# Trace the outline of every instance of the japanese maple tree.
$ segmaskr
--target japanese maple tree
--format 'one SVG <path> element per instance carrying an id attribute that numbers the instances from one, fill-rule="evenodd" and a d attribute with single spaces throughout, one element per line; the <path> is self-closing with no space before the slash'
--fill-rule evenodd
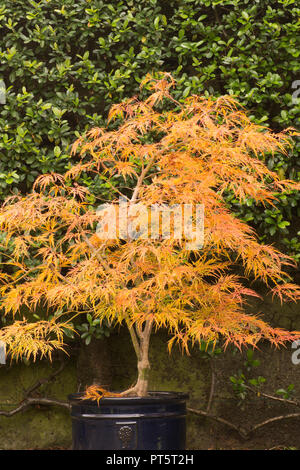
<path id="1" fill-rule="evenodd" d="M 261 280 L 282 300 L 297 300 L 300 296 L 299 286 L 293 284 L 285 268 L 294 265 L 293 260 L 272 246 L 260 243 L 253 229 L 235 216 L 226 204 L 225 193 L 232 192 L 241 203 L 249 199 L 257 203 L 272 204 L 279 193 L 300 189 L 298 182 L 283 180 L 266 166 L 263 157 L 266 153 L 285 152 L 296 132 L 292 129 L 279 133 L 253 123 L 232 96 L 213 97 L 189 96 L 179 102 L 172 97 L 171 90 L 175 83 L 171 75 L 163 73 L 157 79 L 147 75 L 142 85 L 152 92 L 144 99 L 134 97 L 111 107 L 106 128 L 93 128 L 74 143 L 72 153 L 78 156 L 78 162 L 63 175 L 51 174 L 38 177 L 31 193 L 24 197 L 19 195 L 8 198 L 0 212 L 0 224 L 3 234 L 2 249 L 1 306 L 6 316 L 12 316 L 13 321 L 0 330 L 0 336 L 12 358 L 50 356 L 54 348 L 63 348 L 63 331 L 77 315 L 88 312 L 112 325 L 125 323 L 129 330 L 137 359 L 137 380 L 135 385 L 120 394 L 142 396 L 147 394 L 150 365 L 148 355 L 151 332 L 163 327 L 170 332 L 169 350 L 176 342 L 187 352 L 196 343 L 222 341 L 225 348 L 228 344 L 255 346 L 262 338 L 277 346 L 300 337 L 300 333 L 271 327 L 255 314 L 246 314 L 244 308 L 247 297 L 259 295 L 248 287 L 250 280 Z M 122 215 L 114 237 L 109 235 L 113 222 L 103 208 L 97 211 L 97 199 L 78 183 L 82 174 L 104 179 L 111 189 L 107 202 L 120 211 L 120 196 L 125 197 L 128 210 L 141 202 L 145 208 L 173 205 L 204 205 L 204 240 L 201 249 L 190 248 L 188 231 L 179 238 L 172 229 L 169 236 L 148 237 L 121 233 Z M 22 318 L 23 306 L 32 311 L 41 307 L 48 309 L 49 315 L 56 311 L 62 313 L 39 321 Z M 243 267 L 243 278 L 233 273 L 232 269 L 237 263 Z M 97 397 L 97 387 L 87 389 L 86 396 Z"/>

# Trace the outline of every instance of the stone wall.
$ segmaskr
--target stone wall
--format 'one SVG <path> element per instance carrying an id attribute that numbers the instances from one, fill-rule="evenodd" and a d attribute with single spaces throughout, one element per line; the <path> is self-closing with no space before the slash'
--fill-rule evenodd
<path id="1" fill-rule="evenodd" d="M 161 332 L 152 338 L 150 353 L 152 367 L 150 382 L 150 389 L 188 392 L 190 396 L 188 408 L 206 410 L 209 400 L 211 403 L 209 413 L 222 418 L 238 428 L 240 427 L 247 431 L 250 427 L 273 417 L 300 412 L 300 408 L 278 401 L 268 399 L 249 392 L 247 399 L 239 401 L 234 394 L 229 377 L 243 370 L 247 378 L 262 376 L 267 380 L 261 389 L 265 394 L 274 395 L 276 390 L 294 383 L 296 399 L 300 400 L 300 366 L 292 363 L 292 350 L 290 345 L 285 349 L 275 350 L 266 344 L 260 344 L 260 350 L 254 353 L 260 364 L 247 370 L 245 364 L 247 352 L 239 353 L 232 347 L 212 360 L 206 360 L 197 348 L 192 349 L 190 356 L 183 355 L 175 346 L 170 356 L 167 350 L 167 332 Z M 50 382 L 44 385 L 35 392 L 37 396 L 45 396 L 66 401 L 68 394 L 74 392 L 95 381 L 110 382 L 113 390 L 121 390 L 133 384 L 135 376 L 135 359 L 127 330 L 121 328 L 114 332 L 105 344 L 94 339 L 89 347 L 82 346 L 79 352 L 75 351 L 66 359 L 64 370 Z M 188 413 L 187 449 L 241 449 L 300 448 L 300 417 L 274 421 L 260 428 L 245 438 L 236 429 L 209 418 Z M 71 422 L 68 410 L 55 406 L 36 406 L 10 417 L 0 416 L 0 449 L 47 449 L 71 447 Z M 14 409 L 24 395 L 24 391 L 42 378 L 48 376 L 60 366 L 56 360 L 51 364 L 43 361 L 27 366 L 23 364 L 0 366 L 0 410 L 9 410 Z M 262 311 L 272 324 L 291 329 L 300 329 L 300 318 L 299 305 L 275 303 L 268 299 L 263 301 L 257 300 L 248 307 L 254 314 Z"/>
<path id="2" fill-rule="evenodd" d="M 60 407 L 44 406 L 31 406 L 26 410 L 11 417 L 0 416 L 0 449 L 37 449 L 61 447 L 69 448 L 71 440 L 71 422 L 68 410 Z M 44 361 L 27 366 L 23 364 L 0 366 L 0 409 L 7 411 L 14 410 L 24 396 L 24 391 L 40 380 L 52 374 L 61 364 L 55 362 L 51 365 Z M 61 400 L 66 400 L 67 395 L 76 389 L 76 363 L 72 361 L 66 361 L 65 368 L 52 382 L 38 389 L 33 395 L 37 397 L 44 396 Z"/>

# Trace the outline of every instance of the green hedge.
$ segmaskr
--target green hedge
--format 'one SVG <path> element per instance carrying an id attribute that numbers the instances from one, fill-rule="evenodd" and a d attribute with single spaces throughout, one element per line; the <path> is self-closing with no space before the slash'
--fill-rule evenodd
<path id="1" fill-rule="evenodd" d="M 168 0 L 111 1 L 91 0 L 1 0 L 0 12 L 0 79 L 4 80 L 7 90 L 6 104 L 0 104 L 0 198 L 18 189 L 25 192 L 29 190 L 35 177 L 42 172 L 61 171 L 70 164 L 69 145 L 86 127 L 103 124 L 106 112 L 112 103 L 137 93 L 140 81 L 147 72 L 157 70 L 170 71 L 178 80 L 177 97 L 191 93 L 234 94 L 249 109 L 255 120 L 270 126 L 276 130 L 299 124 L 300 99 L 293 99 L 295 81 L 299 78 L 299 21 L 300 11 L 296 0 L 265 1 L 261 0 Z M 256 226 L 263 237 L 286 238 L 287 250 L 299 256 L 299 244 L 296 237 L 298 228 L 292 222 L 297 214 L 298 196 L 291 194 L 282 199 L 275 209 L 267 212 L 250 204 L 241 208 L 234 199 L 229 201 L 241 215 Z M 285 157 L 276 155 L 268 160 L 268 166 L 279 170 L 287 178 L 299 179 L 300 171 L 297 147 Z M 87 179 L 87 183 L 95 186 L 103 184 Z"/>

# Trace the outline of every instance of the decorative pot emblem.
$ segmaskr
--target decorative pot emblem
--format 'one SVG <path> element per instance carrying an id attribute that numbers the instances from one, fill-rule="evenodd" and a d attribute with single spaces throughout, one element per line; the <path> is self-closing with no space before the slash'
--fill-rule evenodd
<path id="1" fill-rule="evenodd" d="M 127 449 L 132 438 L 133 432 L 132 427 L 131 427 L 127 425 L 121 427 L 118 432 L 118 435 L 122 443 L 122 447 L 123 449 Z"/>

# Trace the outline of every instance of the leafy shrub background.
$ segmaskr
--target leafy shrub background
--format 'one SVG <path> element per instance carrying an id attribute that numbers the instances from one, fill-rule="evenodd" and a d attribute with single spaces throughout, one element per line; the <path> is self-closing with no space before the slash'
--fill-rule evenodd
<path id="1" fill-rule="evenodd" d="M 104 119 L 111 104 L 137 93 L 141 79 L 147 72 L 157 70 L 170 71 L 178 81 L 177 95 L 185 97 L 190 93 L 233 94 L 249 109 L 255 121 L 269 126 L 275 130 L 299 125 L 300 99 L 293 99 L 293 84 L 299 77 L 299 48 L 300 10 L 296 0 L 241 0 L 127 0 L 102 1 L 98 0 L 43 0 L 39 1 L 2 0 L 0 7 L 0 79 L 4 80 L 7 90 L 6 104 L 0 104 L 0 199 L 14 191 L 27 192 L 38 174 L 50 171 L 60 172 L 70 164 L 69 146 L 85 128 L 104 124 Z M 262 237 L 285 244 L 285 250 L 300 258 L 300 246 L 297 235 L 300 228 L 296 221 L 300 213 L 298 205 L 299 195 L 292 194 L 281 197 L 275 208 L 256 207 L 250 200 L 242 208 L 230 194 L 227 200 L 244 219 L 255 225 Z M 300 146 L 298 142 L 286 157 L 275 155 L 268 158 L 269 167 L 279 170 L 286 178 L 300 179 L 300 167 L 297 161 Z M 84 182 L 97 191 L 109 190 L 104 180 L 93 180 L 86 174 Z"/>

